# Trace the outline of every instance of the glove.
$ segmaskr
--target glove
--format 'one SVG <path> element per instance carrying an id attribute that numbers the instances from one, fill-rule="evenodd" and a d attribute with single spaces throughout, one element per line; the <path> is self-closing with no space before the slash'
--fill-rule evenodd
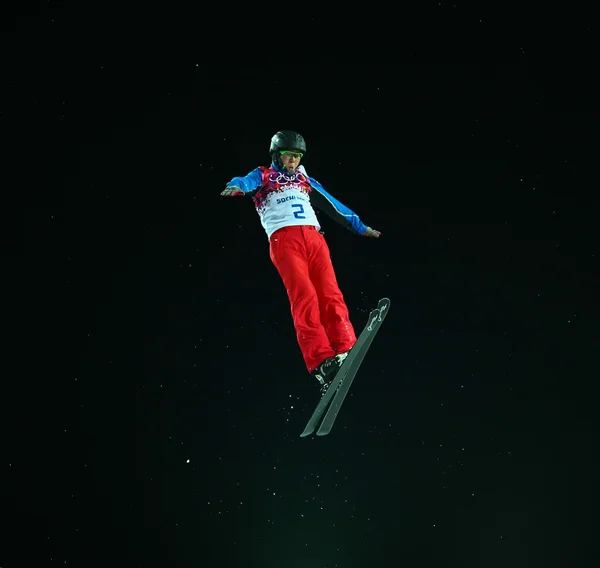
<path id="1" fill-rule="evenodd" d="M 237 196 L 244 195 L 244 193 L 239 187 L 233 186 L 229 186 L 224 189 L 221 193 L 222 196 Z"/>
<path id="2" fill-rule="evenodd" d="M 375 238 L 379 238 L 381 234 L 381 232 L 375 230 L 370 227 L 367 227 L 366 231 L 362 234 L 365 236 Z"/>

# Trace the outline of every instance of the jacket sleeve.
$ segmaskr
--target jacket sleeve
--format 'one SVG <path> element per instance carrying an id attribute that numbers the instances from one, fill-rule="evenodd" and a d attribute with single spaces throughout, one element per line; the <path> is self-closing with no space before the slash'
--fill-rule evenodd
<path id="1" fill-rule="evenodd" d="M 351 210 L 327 192 L 319 182 L 309 176 L 307 176 L 314 191 L 311 194 L 311 202 L 317 208 L 350 231 L 363 236 L 368 227 L 361 221 L 358 215 Z"/>
<path id="2" fill-rule="evenodd" d="M 262 174 L 260 169 L 256 168 L 245 176 L 241 177 L 236 177 L 232 178 L 228 183 L 227 181 L 226 187 L 238 187 L 246 194 L 250 193 L 256 190 L 262 186 Z"/>

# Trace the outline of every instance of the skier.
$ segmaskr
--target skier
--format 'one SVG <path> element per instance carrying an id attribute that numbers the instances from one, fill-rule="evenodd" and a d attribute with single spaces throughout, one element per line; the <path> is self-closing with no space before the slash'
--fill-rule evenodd
<path id="1" fill-rule="evenodd" d="M 296 132 L 285 130 L 276 133 L 271 139 L 270 148 L 271 163 L 269 167 L 260 166 L 243 177 L 233 177 L 220 194 L 226 196 L 251 195 L 270 244 L 270 257 L 282 279 L 287 291 L 298 342 L 309 374 L 318 380 L 323 395 L 331 383 L 345 358 L 357 339 L 349 317 L 349 312 L 337 282 L 328 247 L 320 227 L 313 205 L 355 234 L 378 238 L 381 233 L 366 226 L 356 214 L 333 197 L 313 178 L 308 176 L 300 161 L 306 152 L 305 139 Z"/>

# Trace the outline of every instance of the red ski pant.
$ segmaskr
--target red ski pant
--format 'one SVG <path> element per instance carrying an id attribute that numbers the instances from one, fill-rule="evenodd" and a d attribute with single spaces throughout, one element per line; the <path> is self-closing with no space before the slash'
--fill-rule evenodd
<path id="1" fill-rule="evenodd" d="M 356 342 L 355 331 L 350 321 L 347 307 L 337 282 L 330 256 L 330 252 L 323 235 L 313 226 L 289 226 L 276 231 L 270 238 L 270 256 L 281 277 L 286 288 L 291 307 L 291 312 L 298 342 L 307 368 L 310 373 L 327 358 L 350 349 Z"/>

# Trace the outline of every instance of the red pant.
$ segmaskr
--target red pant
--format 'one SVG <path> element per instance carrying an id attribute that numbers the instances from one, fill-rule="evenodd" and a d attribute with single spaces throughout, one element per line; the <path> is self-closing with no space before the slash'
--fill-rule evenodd
<path id="1" fill-rule="evenodd" d="M 343 296 L 338 286 L 330 256 L 329 248 L 322 234 L 314 226 L 290 226 L 278 230 L 270 237 L 270 256 L 282 279 L 287 291 L 298 342 L 306 365 L 310 373 L 328 357 L 349 350 L 357 340 Z"/>

